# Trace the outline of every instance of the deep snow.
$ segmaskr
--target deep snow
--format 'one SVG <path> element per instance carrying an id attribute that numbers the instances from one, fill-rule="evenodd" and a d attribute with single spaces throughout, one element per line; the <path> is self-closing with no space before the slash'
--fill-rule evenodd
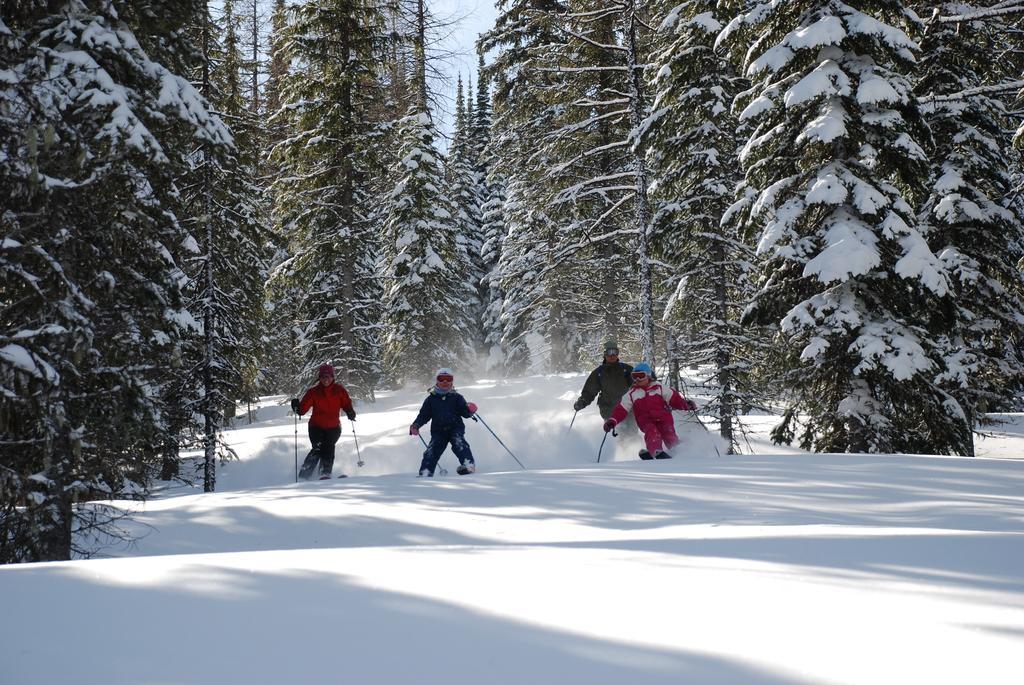
<path id="1" fill-rule="evenodd" d="M 0 629 L 0 682 L 4 685 L 336 682 L 474 684 L 485 683 L 1021 683 L 1024 646 L 1024 451 L 1016 417 L 979 444 L 979 459 L 908 456 L 810 455 L 767 445 L 763 439 L 770 419 L 753 419 L 752 454 L 718 457 L 708 433 L 679 416 L 685 441 L 672 462 L 639 462 L 633 445 L 605 447 L 614 463 L 594 464 L 601 433 L 596 408 L 583 411 L 569 434 L 570 406 L 584 379 L 575 375 L 476 383 L 461 389 L 530 471 L 522 471 L 478 423 L 467 429 L 481 472 L 458 478 L 450 452 L 442 460 L 453 474 L 432 480 L 414 478 L 422 447 L 406 433 L 423 394 L 399 392 L 358 407 L 359 443 L 366 466 L 358 469 L 347 421 L 336 465 L 352 478 L 294 484 L 294 422 L 276 397 L 260 408 L 256 422 L 228 434 L 241 459 L 221 470 L 215 495 L 174 487 L 146 504 L 124 503 L 137 544 L 105 552 L 110 558 L 0 568 L 4 616 Z M 306 444 L 300 424 L 300 459 Z"/>

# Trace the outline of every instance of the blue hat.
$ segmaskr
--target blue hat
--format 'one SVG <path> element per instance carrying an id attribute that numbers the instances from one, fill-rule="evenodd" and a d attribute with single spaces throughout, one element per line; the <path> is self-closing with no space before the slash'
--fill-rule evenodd
<path id="1" fill-rule="evenodd" d="M 653 370 L 651 366 L 646 362 L 638 362 L 633 368 L 633 372 L 636 373 L 642 372 L 645 373 L 649 376 L 653 376 Z"/>

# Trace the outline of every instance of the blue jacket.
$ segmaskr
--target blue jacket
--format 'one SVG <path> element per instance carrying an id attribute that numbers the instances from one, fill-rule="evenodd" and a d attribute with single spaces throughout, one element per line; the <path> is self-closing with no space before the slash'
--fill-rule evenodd
<path id="1" fill-rule="evenodd" d="M 440 432 L 465 433 L 463 418 L 469 418 L 471 413 L 463 396 L 454 390 L 444 393 L 437 393 L 435 388 L 431 388 L 413 424 L 418 428 L 431 421 L 431 433 Z"/>

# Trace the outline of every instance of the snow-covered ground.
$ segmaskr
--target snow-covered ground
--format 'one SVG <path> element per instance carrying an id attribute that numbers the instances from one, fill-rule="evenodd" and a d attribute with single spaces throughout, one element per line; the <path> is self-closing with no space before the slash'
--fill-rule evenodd
<path id="1" fill-rule="evenodd" d="M 460 389 L 529 469 L 524 472 L 479 423 L 468 425 L 480 472 L 459 478 L 450 453 L 443 458 L 452 475 L 434 479 L 415 479 L 422 446 L 406 433 L 423 393 L 401 392 L 356 408 L 363 467 L 358 466 L 347 421 L 336 467 L 352 478 L 294 484 L 295 424 L 278 397 L 259 408 L 256 421 L 228 433 L 241 459 L 221 469 L 215 495 L 174 487 L 147 503 L 124 503 L 137 544 L 107 551 L 107 559 L 0 567 L 0 682 L 4 685 L 108 685 L 354 683 L 477 685 L 484 683 L 673 683 L 900 683 L 1024 683 L 1024 422 L 1013 416 L 978 445 L 981 458 L 811 455 L 771 446 L 765 438 L 771 419 L 751 419 L 753 454 L 718 457 L 711 435 L 679 415 L 683 443 L 672 462 L 636 461 L 636 447 L 608 439 L 600 464 L 594 464 L 602 435 L 596 409 L 586 409 L 567 432 L 582 376 L 551 376 L 467 385 Z M 299 424 L 299 458 L 308 444 Z"/>

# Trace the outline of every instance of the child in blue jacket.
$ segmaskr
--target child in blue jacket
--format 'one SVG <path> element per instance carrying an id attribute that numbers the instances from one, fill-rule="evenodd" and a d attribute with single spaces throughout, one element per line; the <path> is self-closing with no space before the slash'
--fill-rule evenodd
<path id="1" fill-rule="evenodd" d="M 419 429 L 427 423 L 431 422 L 431 438 L 420 465 L 419 476 L 433 476 L 441 455 L 450 442 L 453 451 L 460 463 L 456 473 L 463 475 L 475 472 L 475 461 L 469 445 L 465 439 L 465 425 L 462 419 L 472 417 L 478 409 L 473 402 L 468 402 L 453 388 L 454 378 L 452 369 L 442 368 L 436 372 L 435 386 L 431 388 L 415 420 L 411 425 L 409 431 L 410 435 L 419 435 Z"/>

